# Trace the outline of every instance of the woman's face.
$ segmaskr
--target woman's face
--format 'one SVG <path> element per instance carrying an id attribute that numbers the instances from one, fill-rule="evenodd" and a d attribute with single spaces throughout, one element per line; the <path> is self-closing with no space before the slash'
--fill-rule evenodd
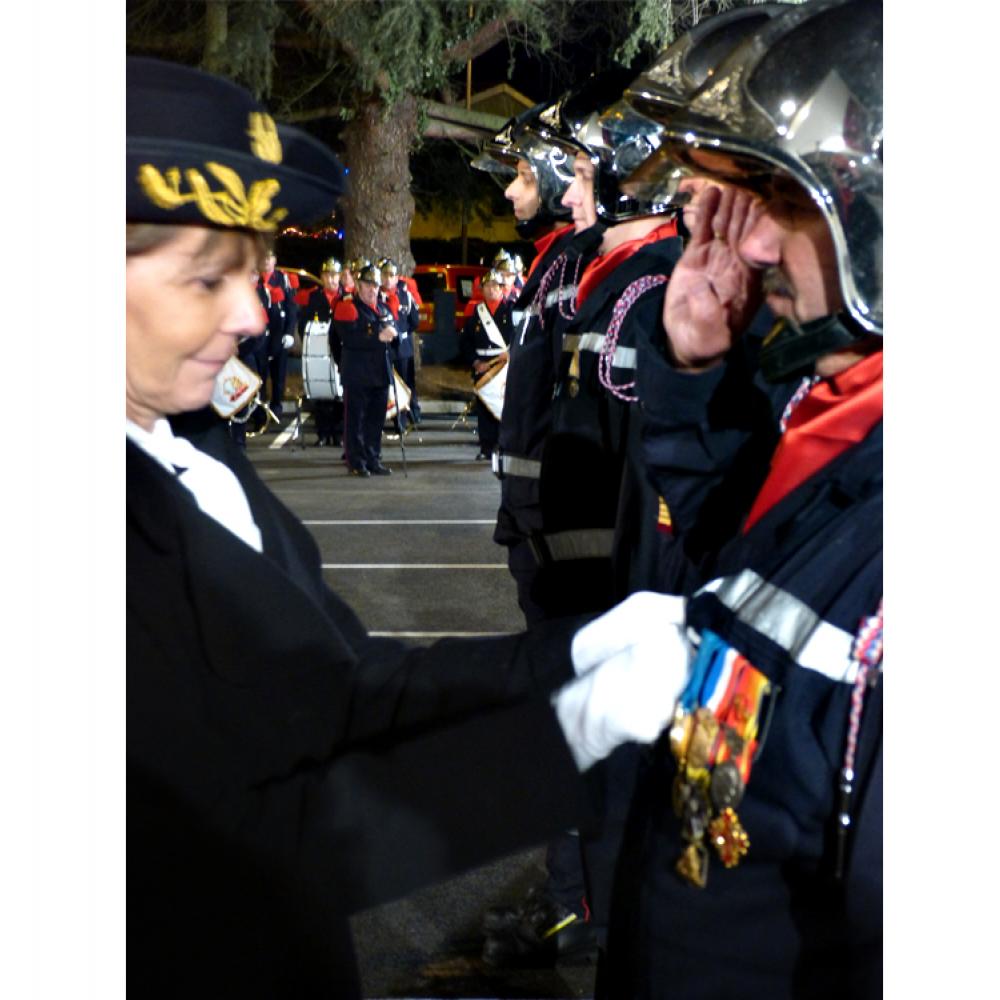
<path id="1" fill-rule="evenodd" d="M 252 235 L 190 226 L 165 243 L 149 251 L 126 258 L 126 414 L 133 421 L 149 429 L 158 417 L 201 408 L 210 401 L 216 376 L 234 351 L 241 337 L 262 335 L 267 323 L 252 280 L 258 256 Z"/>

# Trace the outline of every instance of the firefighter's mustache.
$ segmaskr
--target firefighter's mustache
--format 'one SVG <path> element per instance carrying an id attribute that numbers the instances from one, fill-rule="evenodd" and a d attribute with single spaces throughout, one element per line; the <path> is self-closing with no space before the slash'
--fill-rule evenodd
<path id="1" fill-rule="evenodd" d="M 774 295 L 790 299 L 795 297 L 794 289 L 784 273 L 780 269 L 771 267 L 764 270 L 762 277 L 762 291 L 765 296 Z"/>

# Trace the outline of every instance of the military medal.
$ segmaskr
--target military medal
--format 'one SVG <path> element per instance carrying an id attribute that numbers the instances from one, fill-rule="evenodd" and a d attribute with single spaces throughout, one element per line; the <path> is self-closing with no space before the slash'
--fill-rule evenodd
<path id="1" fill-rule="evenodd" d="M 714 633 L 705 630 L 689 681 L 679 700 L 669 732 L 669 744 L 679 767 L 671 791 L 673 808 L 681 823 L 681 836 L 687 843 L 675 866 L 676 873 L 699 889 L 707 884 L 709 854 L 705 840 L 711 843 L 725 868 L 733 868 L 749 852 L 750 840 L 735 810 L 743 798 L 757 744 L 756 740 L 763 697 L 771 689 L 768 679 Z"/>
<path id="2" fill-rule="evenodd" d="M 733 868 L 749 850 L 749 839 L 733 808 L 725 808 L 709 825 L 710 838 L 726 868 Z"/>
<path id="3" fill-rule="evenodd" d="M 743 796 L 743 782 L 736 764 L 731 760 L 727 760 L 720 763 L 713 769 L 710 780 L 710 796 L 712 803 L 718 811 L 737 807 Z"/>
<path id="4" fill-rule="evenodd" d="M 698 888 L 704 888 L 707 883 L 708 856 L 703 847 L 690 843 L 676 863 L 675 870 L 684 878 Z"/>

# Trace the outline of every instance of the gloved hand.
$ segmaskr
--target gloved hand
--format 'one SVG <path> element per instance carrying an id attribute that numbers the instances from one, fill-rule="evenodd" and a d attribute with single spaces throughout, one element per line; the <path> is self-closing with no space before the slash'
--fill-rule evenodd
<path id="1" fill-rule="evenodd" d="M 577 676 L 585 673 L 645 635 L 649 629 L 669 625 L 684 625 L 687 599 L 679 596 L 640 591 L 633 594 L 609 611 L 589 623 L 577 632 L 571 643 L 571 658 Z"/>
<path id="2" fill-rule="evenodd" d="M 289 349 L 293 346 L 294 342 L 294 337 L 289 334 L 284 334 L 281 342 L 284 349 Z"/>
<path id="3" fill-rule="evenodd" d="M 576 764 L 583 772 L 625 742 L 653 743 L 673 717 L 675 703 L 687 680 L 691 655 L 683 624 L 683 599 L 640 592 L 577 632 L 572 645 L 573 663 L 580 675 L 553 694 L 552 703 Z M 622 650 L 622 635 L 628 635 L 630 644 Z"/>

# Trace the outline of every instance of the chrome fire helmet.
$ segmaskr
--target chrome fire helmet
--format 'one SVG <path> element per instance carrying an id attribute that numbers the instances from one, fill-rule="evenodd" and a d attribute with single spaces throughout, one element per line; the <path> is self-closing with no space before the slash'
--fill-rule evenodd
<path id="1" fill-rule="evenodd" d="M 481 153 L 472 163 L 475 168 L 502 176 L 506 185 L 516 174 L 518 161 L 523 161 L 532 169 L 538 187 L 539 208 L 535 217 L 530 220 L 519 220 L 514 226 L 522 237 L 530 238 L 540 225 L 569 217 L 570 211 L 560 200 L 573 179 L 572 155 L 568 157 L 564 146 L 553 144 L 546 139 L 544 122 L 547 114 L 551 113 L 553 105 L 541 103 L 510 119 L 497 135 L 482 144 Z"/>
<path id="2" fill-rule="evenodd" d="M 846 315 L 825 318 L 826 326 L 789 324 L 779 345 L 787 372 L 793 359 L 804 365 L 811 350 L 813 359 L 830 350 L 883 332 L 882 210 L 883 176 L 882 3 L 878 0 L 812 0 L 773 19 L 739 46 L 680 111 L 656 112 L 652 102 L 644 100 L 641 108 L 665 122 L 661 143 L 675 161 L 697 172 L 773 194 L 797 190 L 818 206 L 832 235 Z"/>
<path id="3" fill-rule="evenodd" d="M 787 3 L 766 3 L 729 10 L 703 20 L 664 49 L 651 66 L 626 88 L 623 103 L 633 111 L 661 123 L 671 112 L 684 109 L 689 99 L 713 74 L 716 68 L 747 36 L 761 28 L 770 19 L 789 10 L 792 5 Z M 634 172 L 619 183 L 623 193 L 641 200 L 656 201 L 674 195 L 679 181 L 690 173 L 668 157 L 664 149 L 660 148 L 651 153 Z M 605 112 L 601 119 L 625 113 L 619 104 Z"/>
<path id="4" fill-rule="evenodd" d="M 390 257 L 384 257 L 378 261 L 377 265 L 382 275 L 383 279 L 387 277 L 394 278 L 398 276 L 399 270 L 395 262 Z"/>
<path id="5" fill-rule="evenodd" d="M 588 156 L 595 168 L 594 193 L 597 217 L 603 223 L 613 225 L 639 217 L 676 212 L 684 199 L 676 199 L 670 192 L 658 193 L 652 198 L 628 196 L 618 187 L 659 145 L 659 135 L 663 127 L 659 122 L 638 114 L 620 100 L 615 101 L 635 75 L 630 71 L 618 67 L 603 74 L 593 77 L 580 88 L 562 99 L 558 105 L 558 124 L 554 130 L 553 140 L 563 145 L 571 161 L 578 152 Z"/>
<path id="6" fill-rule="evenodd" d="M 331 272 L 339 274 L 342 272 L 342 264 L 335 258 L 331 257 L 323 262 L 321 268 L 321 273 Z"/>
<path id="7" fill-rule="evenodd" d="M 504 249 L 500 249 L 494 258 L 491 264 L 491 269 L 499 273 L 516 274 L 512 255 Z"/>
<path id="8" fill-rule="evenodd" d="M 381 285 L 381 274 L 378 265 L 368 261 L 362 261 L 356 271 L 352 270 L 357 281 L 365 281 L 377 285 Z"/>

